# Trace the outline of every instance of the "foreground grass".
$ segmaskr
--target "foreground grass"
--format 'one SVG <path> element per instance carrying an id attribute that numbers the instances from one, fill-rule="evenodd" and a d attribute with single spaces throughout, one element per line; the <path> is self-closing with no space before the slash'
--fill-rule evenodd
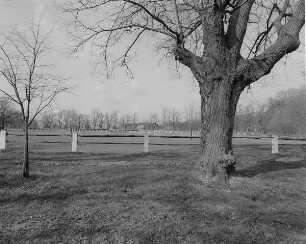
<path id="1" fill-rule="evenodd" d="M 38 146 L 31 154 L 31 161 L 32 178 L 25 180 L 20 178 L 21 165 L 20 161 L 22 150 L 17 145 L 0 156 L 0 243 L 306 243 L 305 203 L 306 197 L 305 179 L 306 167 L 306 146 L 289 145 L 281 147 L 283 154 L 276 157 L 290 156 L 301 157 L 294 162 L 277 162 L 270 154 L 270 146 L 258 145 L 236 146 L 235 151 L 238 158 L 237 173 L 230 181 L 228 185 L 219 185 L 213 182 L 198 182 L 194 168 L 197 157 L 198 146 L 181 146 L 175 151 L 165 151 L 146 154 L 100 153 L 71 153 L 57 152 L 49 146 L 42 151 Z"/>

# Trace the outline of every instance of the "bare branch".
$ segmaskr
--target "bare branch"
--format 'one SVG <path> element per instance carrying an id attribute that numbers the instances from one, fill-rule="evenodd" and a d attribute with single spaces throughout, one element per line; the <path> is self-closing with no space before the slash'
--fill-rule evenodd
<path id="1" fill-rule="evenodd" d="M 0 46 L 0 73 L 6 80 L 8 84 L 13 90 L 13 94 L 5 89 L 0 89 L 0 91 L 13 101 L 19 105 L 21 109 L 24 121 L 29 126 L 40 112 L 50 104 L 59 93 L 65 91 L 70 88 L 62 85 L 62 79 L 47 72 L 51 65 L 42 63 L 42 59 L 49 49 L 47 41 L 51 34 L 51 31 L 44 33 L 41 31 L 40 24 L 31 24 L 29 32 L 20 32 L 17 28 L 12 30 L 9 34 L 3 34 L 2 36 L 4 40 Z"/>
<path id="2" fill-rule="evenodd" d="M 243 86 L 246 86 L 251 83 L 257 81 L 261 77 L 269 73 L 276 63 L 285 55 L 294 51 L 298 48 L 300 43 L 299 38 L 299 33 L 305 22 L 305 1 L 300 1 L 295 11 L 292 16 L 287 23 L 282 26 L 279 32 L 278 37 L 273 44 L 260 54 L 249 60 L 241 60 L 237 68 L 236 75 L 241 79 L 243 76 Z"/>
<path id="3" fill-rule="evenodd" d="M 240 55 L 240 50 L 243 42 L 246 31 L 247 26 L 250 13 L 250 12 L 255 0 L 238 0 L 235 5 L 234 8 L 233 12 L 229 20 L 229 24 L 228 29 L 226 35 L 227 41 L 227 45 L 229 49 L 235 48 L 236 55 Z"/>

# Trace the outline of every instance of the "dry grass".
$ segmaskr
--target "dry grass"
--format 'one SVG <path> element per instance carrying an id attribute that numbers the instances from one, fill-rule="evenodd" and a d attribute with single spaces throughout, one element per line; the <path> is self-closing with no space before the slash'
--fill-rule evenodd
<path id="1" fill-rule="evenodd" d="M 235 153 L 238 158 L 237 175 L 231 178 L 228 185 L 220 185 L 214 182 L 203 183 L 196 179 L 194 169 L 198 154 L 198 145 L 167 146 L 156 145 L 150 154 L 140 153 L 142 145 L 82 145 L 81 152 L 75 154 L 67 152 L 70 148 L 69 142 L 47 143 L 31 142 L 31 178 L 26 180 L 20 179 L 22 151 L 22 146 L 16 139 L 8 142 L 8 150 L 0 156 L 0 243 L 221 243 L 306 243 L 305 203 L 306 197 L 305 179 L 306 167 L 306 145 L 283 145 L 279 147 L 282 154 L 275 157 L 299 157 L 304 159 L 296 162 L 276 162 L 274 157 L 270 154 L 270 145 L 252 144 L 252 140 L 235 145 Z"/>

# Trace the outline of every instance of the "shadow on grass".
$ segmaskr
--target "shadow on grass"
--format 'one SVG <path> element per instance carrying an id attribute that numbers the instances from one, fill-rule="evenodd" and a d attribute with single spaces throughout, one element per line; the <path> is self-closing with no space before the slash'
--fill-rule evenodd
<path id="1" fill-rule="evenodd" d="M 291 169 L 295 169 L 306 168 L 306 162 L 305 160 L 296 162 L 277 162 L 272 159 L 270 160 L 259 161 L 257 165 L 243 169 L 237 171 L 235 175 L 245 177 L 253 177 L 259 174 L 263 174 L 271 172 L 286 170 Z"/>
<path id="2" fill-rule="evenodd" d="M 88 192 L 86 189 L 80 188 L 55 188 L 57 189 L 53 189 L 44 192 L 30 193 L 25 192 L 13 197 L 3 197 L 0 199 L 0 203 L 3 204 L 11 203 L 16 202 L 21 202 L 25 204 L 28 204 L 34 201 L 43 202 L 41 203 L 49 202 L 53 202 L 57 203 L 65 200 L 72 196 L 85 194 Z"/>
<path id="3" fill-rule="evenodd" d="M 54 178 L 54 176 L 45 175 L 39 174 L 31 174 L 29 178 L 22 178 L 21 172 L 20 174 L 14 174 L 9 177 L 6 176 L 8 175 L 1 173 L 0 174 L 0 189 L 3 188 L 14 188 L 23 186 L 26 184 L 36 183 L 35 182 L 35 181 L 46 182 L 52 178 Z"/>
<path id="4" fill-rule="evenodd" d="M 72 162 L 86 160 L 84 161 L 97 160 L 111 160 L 109 161 L 126 160 L 124 161 L 132 160 L 147 159 L 151 157 L 155 158 L 170 159 L 178 159 L 183 157 L 183 154 L 179 152 L 161 152 L 139 153 L 130 153 L 126 154 L 118 153 L 90 153 L 80 152 L 72 153 L 60 152 L 55 154 L 51 157 L 50 158 L 51 154 L 40 155 L 38 156 L 34 155 L 33 154 L 32 159 L 36 161 L 39 160 L 57 161 Z"/>

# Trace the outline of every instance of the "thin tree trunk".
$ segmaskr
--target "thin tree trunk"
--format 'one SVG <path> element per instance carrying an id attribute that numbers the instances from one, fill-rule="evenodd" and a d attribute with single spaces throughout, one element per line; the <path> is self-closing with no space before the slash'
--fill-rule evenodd
<path id="1" fill-rule="evenodd" d="M 204 84 L 200 85 L 201 103 L 201 153 L 199 163 L 199 167 L 202 174 L 205 179 L 209 179 L 216 176 L 221 181 L 226 181 L 231 173 L 235 171 L 235 159 L 233 156 L 232 139 L 236 107 L 240 94 L 234 92 L 233 85 L 229 82 L 220 82 L 212 88 L 210 84 Z"/>
<path id="2" fill-rule="evenodd" d="M 22 177 L 24 178 L 28 178 L 29 176 L 29 159 L 28 142 L 28 121 L 29 120 L 25 119 L 24 126 L 24 157 L 23 168 L 23 172 Z"/>

